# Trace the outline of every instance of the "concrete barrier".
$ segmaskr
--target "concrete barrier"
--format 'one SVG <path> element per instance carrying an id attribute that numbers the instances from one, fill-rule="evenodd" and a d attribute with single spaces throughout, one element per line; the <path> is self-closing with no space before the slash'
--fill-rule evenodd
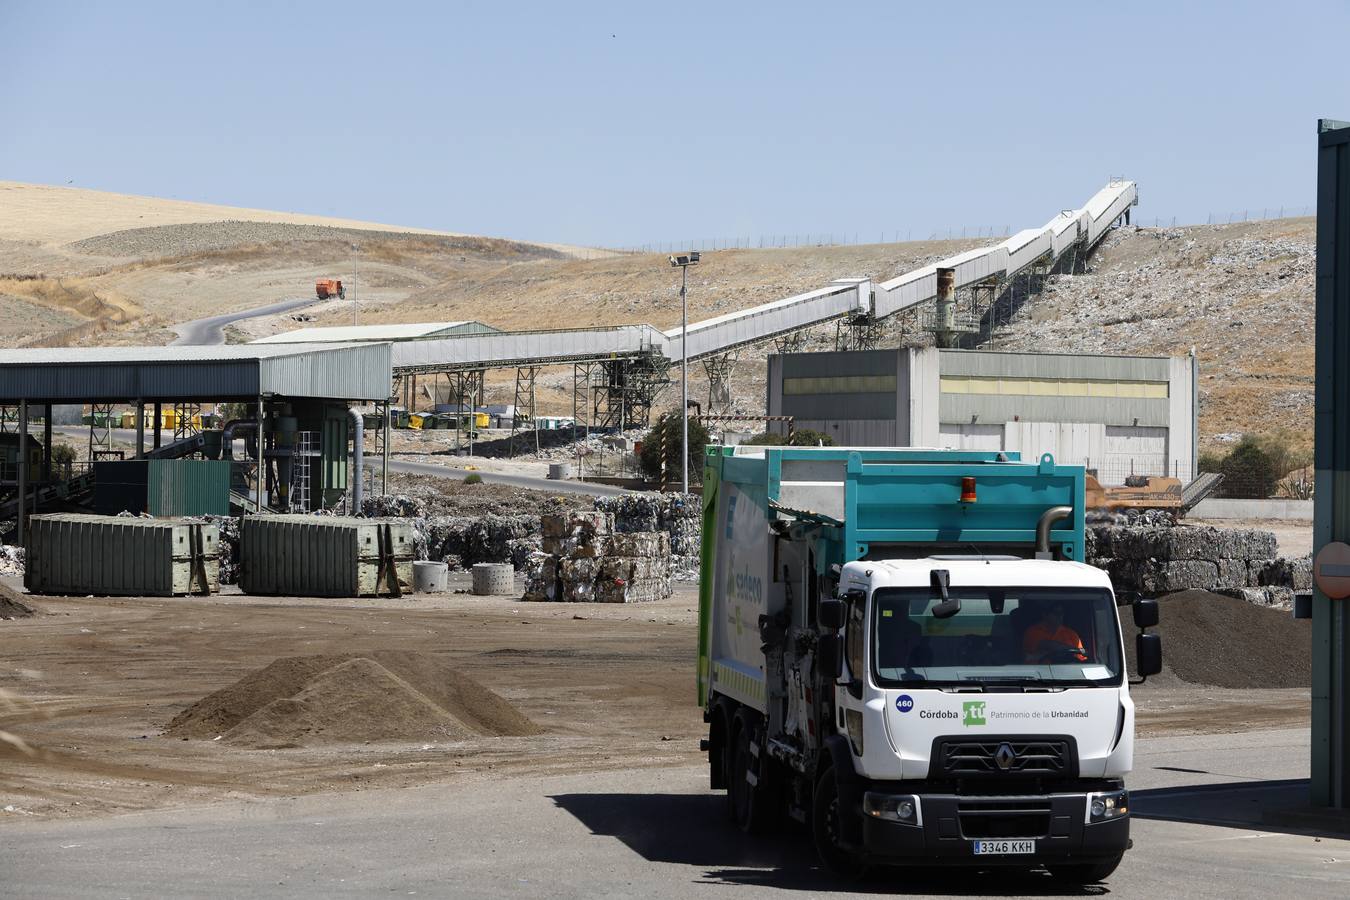
<path id="1" fill-rule="evenodd" d="M 1313 517 L 1313 500 L 1261 499 L 1232 499 L 1208 498 L 1192 509 L 1188 515 L 1189 519 L 1215 519 L 1290 520 L 1311 521 Z"/>

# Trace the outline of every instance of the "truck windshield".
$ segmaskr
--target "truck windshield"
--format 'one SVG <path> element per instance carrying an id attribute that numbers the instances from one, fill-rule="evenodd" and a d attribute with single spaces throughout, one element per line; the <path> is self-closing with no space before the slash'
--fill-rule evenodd
<path id="1" fill-rule="evenodd" d="M 871 655 L 874 676 L 881 687 L 924 684 L 935 687 L 1033 687 L 1118 686 L 1122 680 L 1121 644 L 1117 614 L 1111 594 L 1107 590 L 1067 588 L 985 588 L 953 587 L 949 595 L 962 601 L 959 613 L 943 620 L 932 616 L 932 608 L 940 602 L 929 588 L 882 588 L 874 592 Z"/>

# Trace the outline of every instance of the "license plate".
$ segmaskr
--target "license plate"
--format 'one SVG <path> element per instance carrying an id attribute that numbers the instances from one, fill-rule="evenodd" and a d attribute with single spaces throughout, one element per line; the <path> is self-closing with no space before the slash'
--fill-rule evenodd
<path id="1" fill-rule="evenodd" d="M 973 842 L 974 855 L 999 855 L 1034 854 L 1036 849 L 1036 840 L 977 840 Z"/>

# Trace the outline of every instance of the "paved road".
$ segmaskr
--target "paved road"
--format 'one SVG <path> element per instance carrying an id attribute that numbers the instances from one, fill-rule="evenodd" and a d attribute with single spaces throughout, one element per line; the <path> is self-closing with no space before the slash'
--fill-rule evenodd
<path id="1" fill-rule="evenodd" d="M 239 804 L 68 822 L 17 822 L 0 815 L 0 892 L 13 896 L 114 897 L 354 896 L 755 898 L 902 893 L 914 896 L 1088 896 L 1108 893 L 1119 898 L 1320 898 L 1350 895 L 1350 841 L 1266 830 L 1258 826 L 1261 806 L 1299 803 L 1306 791 L 1308 734 L 1303 730 L 1140 741 L 1134 782 L 1134 849 L 1106 886 L 1065 892 L 1041 875 L 985 875 L 968 870 L 886 873 L 860 885 L 839 886 L 818 870 L 807 837 L 796 833 L 747 840 L 725 824 L 722 795 L 706 792 L 702 767 L 520 778 Z"/>
<path id="2" fill-rule="evenodd" d="M 535 490 L 596 496 L 613 496 L 629 493 L 626 489 L 612 486 L 567 480 L 551 480 L 546 478 L 478 470 L 474 471 L 448 466 L 390 459 L 390 471 L 433 476 L 461 480 L 469 474 L 479 474 L 486 483 L 497 483 Z M 366 467 L 378 470 L 380 462 L 379 458 L 367 456 Z"/>
<path id="3" fill-rule="evenodd" d="M 542 477 L 485 471 L 391 459 L 389 471 L 425 475 L 460 480 L 470 474 L 479 474 L 484 482 L 505 484 L 528 489 L 557 493 L 568 493 L 592 496 L 612 496 L 630 493 L 625 489 L 607 485 L 565 480 L 552 480 Z M 55 426 L 53 432 L 76 442 L 87 440 L 88 432 L 87 427 L 69 426 Z M 112 435 L 118 440 L 134 445 L 135 429 L 112 429 Z M 380 464 L 379 456 L 368 454 L 364 458 L 365 466 L 378 472 Z M 145 437 L 147 449 L 151 446 L 151 431 L 147 428 Z M 168 432 L 162 439 L 166 444 L 172 440 L 172 433 Z"/>
<path id="4" fill-rule="evenodd" d="M 284 301 L 262 307 L 190 321 L 172 326 L 179 336 L 170 345 L 213 345 L 225 343 L 223 327 L 232 323 L 254 317 L 277 314 L 319 302 L 315 297 L 285 300 Z"/>

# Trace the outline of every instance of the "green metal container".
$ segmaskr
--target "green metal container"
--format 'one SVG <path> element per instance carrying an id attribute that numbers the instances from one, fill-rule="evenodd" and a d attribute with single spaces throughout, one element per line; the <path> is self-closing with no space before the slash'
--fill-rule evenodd
<path id="1" fill-rule="evenodd" d="M 407 521 L 289 514 L 247 516 L 241 522 L 240 585 L 246 594 L 347 597 L 387 594 L 401 595 L 412 590 L 413 532 Z"/>
<path id="2" fill-rule="evenodd" d="M 219 533 L 215 525 L 174 520 L 64 513 L 32 516 L 25 537 L 25 587 L 32 593 L 79 595 L 168 596 L 208 593 L 217 589 Z"/>
<path id="3" fill-rule="evenodd" d="M 147 485 L 147 513 L 157 516 L 229 515 L 230 463 L 223 460 L 152 460 L 149 467 Z"/>

